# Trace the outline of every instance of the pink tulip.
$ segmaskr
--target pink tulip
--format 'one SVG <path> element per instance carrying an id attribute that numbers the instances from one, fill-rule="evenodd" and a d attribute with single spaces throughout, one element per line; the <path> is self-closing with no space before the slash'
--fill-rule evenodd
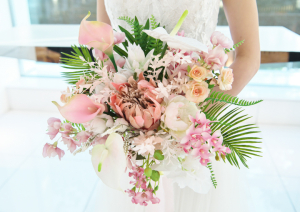
<path id="1" fill-rule="evenodd" d="M 114 32 L 114 44 L 117 44 L 125 42 L 125 33 L 123 32 Z"/>
<path id="2" fill-rule="evenodd" d="M 233 46 L 233 41 L 225 36 L 224 34 L 218 31 L 214 31 L 216 32 L 213 32 L 210 38 L 211 43 L 215 46 L 219 45 L 223 47 L 224 48 L 232 48 Z"/>
<path id="3" fill-rule="evenodd" d="M 61 159 L 65 154 L 65 152 L 59 148 L 57 147 L 57 143 L 53 144 L 54 145 L 47 143 L 44 145 L 43 152 L 43 157 L 55 157 L 57 155 L 59 158 L 60 161 Z"/>
<path id="4" fill-rule="evenodd" d="M 83 94 L 77 94 L 72 97 L 68 102 L 68 103 L 63 106 L 60 106 L 57 102 L 53 101 L 53 102 L 58 108 L 62 116 L 69 121 L 75 123 L 82 123 L 90 121 L 98 115 L 100 115 L 105 111 L 105 107 L 103 104 L 99 104 L 94 102 L 87 96 Z"/>
<path id="5" fill-rule="evenodd" d="M 202 59 L 209 65 L 210 65 L 212 70 L 218 70 L 223 67 L 228 59 L 228 55 L 225 52 L 222 46 L 220 45 L 219 45 L 214 48 L 215 49 L 209 50 L 208 49 L 208 53 L 202 53 Z"/>
<path id="6" fill-rule="evenodd" d="M 105 23 L 96 21 L 86 21 L 86 19 L 91 15 L 90 11 L 87 16 L 81 21 L 79 32 L 79 40 L 78 40 L 80 44 L 87 45 L 90 47 L 92 47 L 101 51 L 108 55 L 112 55 L 113 51 L 114 37 L 113 30 L 111 26 Z"/>
<path id="7" fill-rule="evenodd" d="M 48 124 L 48 133 L 47 133 L 49 136 L 51 140 L 55 138 L 59 131 L 61 124 L 61 120 L 56 118 L 50 117 L 52 118 L 49 118 L 47 122 Z"/>

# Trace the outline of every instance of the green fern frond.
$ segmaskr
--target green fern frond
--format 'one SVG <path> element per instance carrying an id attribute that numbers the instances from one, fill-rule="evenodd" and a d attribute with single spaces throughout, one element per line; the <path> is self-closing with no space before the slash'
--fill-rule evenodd
<path id="1" fill-rule="evenodd" d="M 228 94 L 224 94 L 223 92 L 217 91 L 213 91 L 205 101 L 207 101 L 211 100 L 211 102 L 209 103 L 222 102 L 227 103 L 239 106 L 249 106 L 257 104 L 263 101 L 264 100 L 252 101 L 248 101 L 241 99 L 240 99 L 237 97 L 232 96 Z"/>
<path id="2" fill-rule="evenodd" d="M 151 23 L 151 28 L 154 29 L 158 27 L 159 25 L 156 20 L 154 16 L 152 14 L 150 19 Z"/>
<path id="3" fill-rule="evenodd" d="M 74 52 L 72 50 L 71 54 L 63 53 L 62 51 L 62 56 L 59 61 L 63 64 L 62 67 L 71 70 L 76 70 L 74 71 L 70 71 L 62 72 L 62 76 L 65 78 L 66 82 L 73 85 L 79 80 L 81 75 L 88 74 L 94 74 L 94 72 L 88 69 L 94 68 L 87 64 L 86 61 L 91 62 L 95 62 L 94 58 L 91 54 L 89 49 L 85 46 L 81 45 L 78 48 L 75 44 L 72 48 Z"/>
<path id="4" fill-rule="evenodd" d="M 209 168 L 211 175 L 211 180 L 213 184 L 213 185 L 216 189 L 217 185 L 217 182 L 214 175 L 215 175 L 213 169 L 212 168 L 212 164 L 211 163 L 207 163 L 207 168 Z"/>
<path id="5" fill-rule="evenodd" d="M 225 107 L 224 108 L 225 103 L 216 103 L 210 108 L 204 111 L 208 119 L 214 121 L 218 121 L 211 124 L 211 128 L 212 132 L 219 130 L 221 131 L 223 138 L 223 144 L 231 149 L 231 154 L 227 154 L 226 158 L 230 164 L 240 168 L 239 160 L 245 167 L 249 168 L 246 161 L 253 156 L 261 156 L 261 148 L 256 146 L 257 144 L 261 143 L 261 139 L 255 135 L 260 132 L 254 124 L 242 124 L 242 123 L 252 117 L 241 113 L 244 111 L 240 107 L 236 107 L 228 111 L 230 105 Z"/>
<path id="6" fill-rule="evenodd" d="M 122 20 L 126 22 L 128 22 L 126 23 L 132 27 L 133 27 L 134 23 L 135 19 L 134 21 L 134 18 L 131 18 L 127 16 L 122 16 L 117 19 Z"/>
<path id="7" fill-rule="evenodd" d="M 235 49 L 243 44 L 245 40 L 243 40 L 233 45 L 233 47 L 229 49 L 227 48 L 225 48 L 225 52 L 229 52 L 235 50 Z"/>

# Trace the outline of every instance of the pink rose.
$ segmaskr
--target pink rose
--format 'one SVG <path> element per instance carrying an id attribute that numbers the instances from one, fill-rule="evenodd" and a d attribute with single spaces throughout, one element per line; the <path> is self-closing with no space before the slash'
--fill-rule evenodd
<path id="1" fill-rule="evenodd" d="M 217 81 L 219 85 L 219 88 L 222 90 L 228 90 L 232 89 L 232 84 L 234 79 L 233 76 L 233 70 L 229 68 L 225 68 L 227 69 L 222 69 L 220 72 L 220 74 L 218 78 L 218 81 Z"/>
<path id="2" fill-rule="evenodd" d="M 213 32 L 210 38 L 211 43 L 215 46 L 220 45 L 224 48 L 232 48 L 233 46 L 233 41 L 225 36 L 224 34 L 218 31 L 214 31 L 216 32 Z"/>
<path id="3" fill-rule="evenodd" d="M 208 54 L 204 53 L 203 54 L 204 58 L 201 58 L 209 65 L 210 65 L 212 70 L 217 70 L 223 67 L 228 59 L 228 55 L 225 52 L 222 46 L 220 45 L 217 46 L 211 50 L 208 50 Z"/>
<path id="4" fill-rule="evenodd" d="M 190 101 L 194 102 L 195 103 L 199 103 L 204 101 L 208 96 L 210 91 L 208 87 L 208 85 L 205 81 L 199 82 L 194 81 L 190 81 L 189 83 L 188 81 L 187 87 L 186 98 Z"/>
<path id="5" fill-rule="evenodd" d="M 59 158 L 60 161 L 61 159 L 65 154 L 65 152 L 56 146 L 57 144 L 57 143 L 52 145 L 48 143 L 47 142 L 44 146 L 43 151 L 43 157 L 55 157 L 57 155 Z"/>

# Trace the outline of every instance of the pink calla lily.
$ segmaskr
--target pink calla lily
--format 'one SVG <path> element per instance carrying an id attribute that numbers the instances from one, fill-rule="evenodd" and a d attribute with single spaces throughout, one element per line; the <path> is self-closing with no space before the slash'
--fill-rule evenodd
<path id="1" fill-rule="evenodd" d="M 53 102 L 58 108 L 62 116 L 68 120 L 69 121 L 75 123 L 83 123 L 87 122 L 91 120 L 97 116 L 103 113 L 105 109 L 105 106 L 101 104 L 98 104 L 94 102 L 84 94 L 77 94 L 72 97 L 68 102 L 68 103 L 63 106 L 60 106 L 57 102 L 53 101 Z"/>

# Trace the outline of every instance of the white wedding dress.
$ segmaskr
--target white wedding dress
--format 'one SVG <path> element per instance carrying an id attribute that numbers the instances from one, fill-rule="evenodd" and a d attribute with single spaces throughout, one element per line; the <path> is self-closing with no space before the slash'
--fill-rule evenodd
<path id="1" fill-rule="evenodd" d="M 127 194 L 112 189 L 101 183 L 97 185 L 97 198 L 95 203 L 97 212 L 139 212 L 143 211 L 148 212 L 218 212 L 222 211 L 227 212 L 244 212 L 249 211 L 253 212 L 250 196 L 247 191 L 247 183 L 242 177 L 239 169 L 221 161 L 213 163 L 213 167 L 218 184 L 217 189 L 212 187 L 207 194 L 199 194 L 187 187 L 181 189 L 176 183 L 172 183 L 172 180 L 162 175 L 158 193 L 157 194 L 161 201 L 159 204 L 152 205 L 150 202 L 147 207 L 133 204 Z M 183 12 L 187 9 L 189 13 L 184 22 L 180 30 L 184 30 L 185 36 L 194 38 L 208 45 L 210 36 L 216 28 L 218 16 L 220 0 L 105 0 L 106 9 L 112 25 L 114 29 L 118 29 L 118 25 L 130 29 L 126 22 L 117 19 L 121 16 L 137 17 L 141 23 L 145 23 L 147 19 L 153 15 L 160 24 L 169 32 L 173 29 Z M 133 185 L 129 185 L 130 178 L 125 176 L 122 185 L 130 189 Z"/>

